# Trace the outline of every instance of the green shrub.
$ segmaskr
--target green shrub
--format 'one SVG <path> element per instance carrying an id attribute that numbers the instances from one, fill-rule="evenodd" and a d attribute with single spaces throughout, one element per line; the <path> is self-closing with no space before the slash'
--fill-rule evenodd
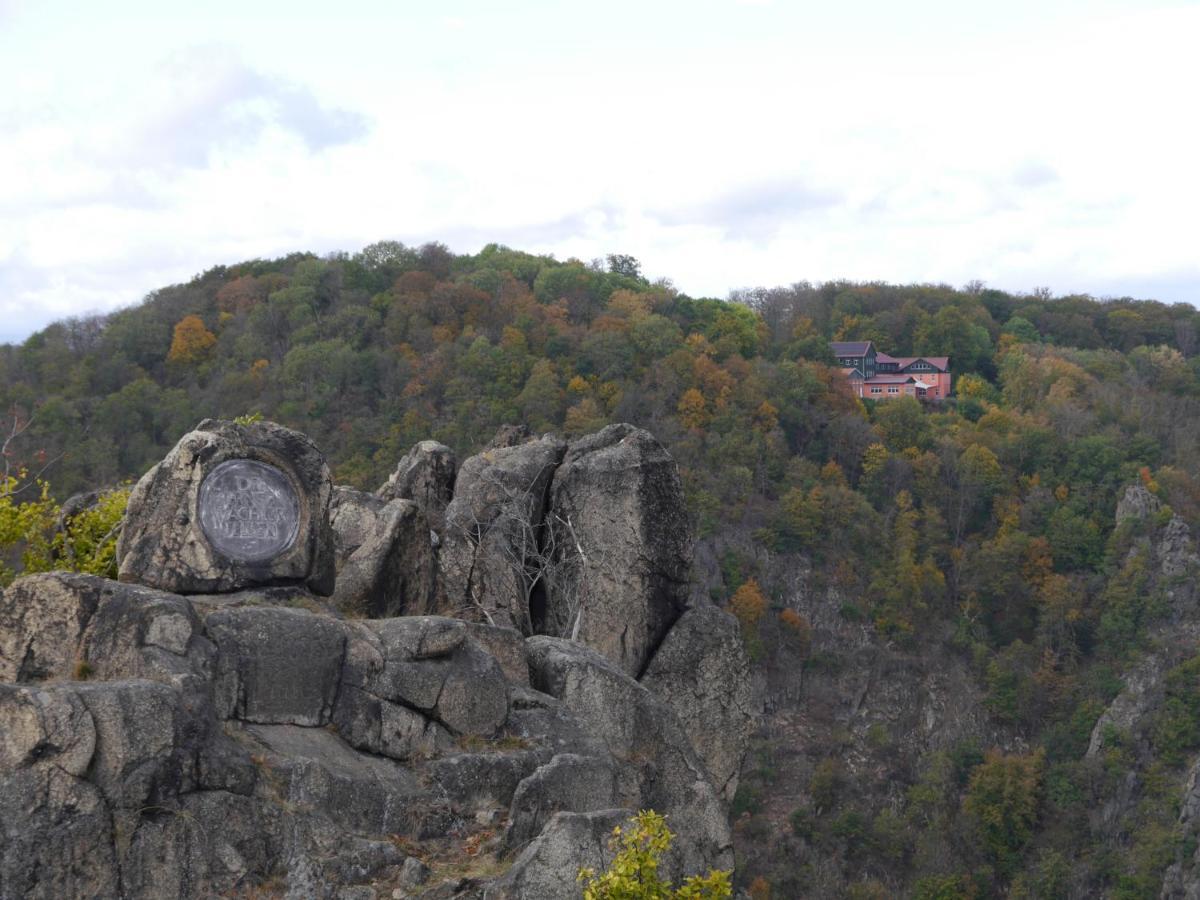
<path id="1" fill-rule="evenodd" d="M 584 868 L 579 871 L 577 880 L 582 884 L 584 900 L 722 900 L 731 896 L 730 872 L 721 870 L 710 870 L 706 876 L 690 876 L 678 889 L 658 877 L 659 858 L 667 851 L 674 837 L 667 827 L 664 817 L 651 810 L 639 812 L 627 825 L 615 827 L 609 845 L 617 854 L 608 869 L 599 875 L 592 869 Z"/>

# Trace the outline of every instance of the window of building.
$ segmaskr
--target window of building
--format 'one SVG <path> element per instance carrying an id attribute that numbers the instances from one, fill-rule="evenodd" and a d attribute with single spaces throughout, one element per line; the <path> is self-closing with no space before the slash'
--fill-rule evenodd
<path id="1" fill-rule="evenodd" d="M 887 390 L 889 394 L 892 394 L 899 393 L 899 388 L 895 387 L 889 387 Z"/>

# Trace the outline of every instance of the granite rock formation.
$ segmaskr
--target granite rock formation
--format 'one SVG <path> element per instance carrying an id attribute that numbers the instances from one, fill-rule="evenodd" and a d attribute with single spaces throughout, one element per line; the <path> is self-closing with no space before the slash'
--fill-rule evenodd
<path id="1" fill-rule="evenodd" d="M 455 480 L 457 475 L 457 458 L 450 448 L 436 441 L 428 440 L 417 444 L 400 461 L 388 481 L 376 491 L 376 495 L 385 501 L 398 499 L 413 500 L 422 510 L 432 529 L 440 534 L 445 523 L 445 510 L 453 497 Z"/>
<path id="2" fill-rule="evenodd" d="M 121 581 L 54 572 L 21 578 L 0 596 L 0 897 L 204 897 L 262 893 L 295 897 L 576 897 L 578 867 L 606 865 L 610 828 L 645 807 L 665 813 L 678 837 L 664 868 L 675 877 L 733 864 L 726 804 L 753 713 L 744 654 L 722 612 L 676 604 L 686 526 L 667 543 L 651 516 L 685 526 L 675 473 L 646 434 L 627 427 L 583 443 L 561 494 L 583 553 L 633 564 L 633 545 L 647 535 L 658 541 L 628 578 L 605 586 L 641 592 L 618 599 L 644 639 L 632 656 L 588 633 L 597 646 L 532 632 L 535 618 L 500 559 L 512 562 L 511 531 L 471 527 L 518 519 L 545 536 L 565 442 L 505 432 L 498 445 L 464 462 L 448 512 L 438 573 L 472 600 L 463 617 L 417 615 L 434 592 L 434 552 L 419 504 L 338 489 L 331 510 L 328 471 L 308 440 L 276 426 L 205 422 L 139 483 L 121 544 Z M 222 462 L 263 461 L 291 478 L 301 502 L 296 541 L 274 558 L 248 564 L 223 557 L 196 524 L 203 480 Z M 689 674 L 679 662 L 690 652 L 699 665 Z M 683 697 L 701 689 L 701 702 L 690 709 Z M 618 492 L 599 512 L 605 484 Z M 541 536 L 531 551 L 548 556 Z M 617 511 L 623 524 L 603 523 Z"/>
<path id="3" fill-rule="evenodd" d="M 599 651 L 635 678 L 639 677 L 657 647 L 686 606 L 693 543 L 677 468 L 669 454 L 647 431 L 619 423 L 572 443 L 554 478 L 550 492 L 551 524 L 557 554 L 583 554 L 579 564 L 566 570 L 557 589 L 550 592 L 544 632 L 576 636 L 579 641 Z"/>
<path id="4" fill-rule="evenodd" d="M 333 600 L 346 613 L 376 618 L 425 614 L 432 611 L 436 566 L 429 524 L 421 507 L 411 500 L 399 499 L 386 501 L 377 496 L 339 486 L 334 490 L 330 516 L 334 539 L 337 577 Z"/>

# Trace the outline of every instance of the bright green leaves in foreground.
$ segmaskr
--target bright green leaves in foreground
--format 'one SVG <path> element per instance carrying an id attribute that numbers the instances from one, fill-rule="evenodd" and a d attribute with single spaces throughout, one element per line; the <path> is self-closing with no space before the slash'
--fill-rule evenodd
<path id="1" fill-rule="evenodd" d="M 627 826 L 614 828 L 609 847 L 616 851 L 616 856 L 608 870 L 598 876 L 592 869 L 581 869 L 578 878 L 584 888 L 584 900 L 720 900 L 731 897 L 730 872 L 712 869 L 706 876 L 691 876 L 677 889 L 658 877 L 659 860 L 669 847 L 673 838 L 663 816 L 651 810 L 637 813 Z"/>
<path id="2" fill-rule="evenodd" d="M 116 577 L 115 551 L 118 529 L 124 513 L 129 494 L 128 487 L 103 492 L 94 504 L 62 520 L 62 508 L 51 498 L 49 485 L 41 481 L 31 484 L 29 496 L 23 496 L 19 478 L 12 477 L 0 484 L 0 587 L 9 584 L 17 574 L 8 564 L 20 557 L 22 572 L 26 574 L 56 569 L 83 572 L 112 578 Z"/>

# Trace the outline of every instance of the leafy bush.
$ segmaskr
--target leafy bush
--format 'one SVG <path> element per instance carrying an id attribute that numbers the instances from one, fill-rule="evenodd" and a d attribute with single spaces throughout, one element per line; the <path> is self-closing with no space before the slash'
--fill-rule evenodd
<path id="1" fill-rule="evenodd" d="M 94 504 L 63 520 L 62 508 L 51 497 L 49 484 L 43 481 L 31 482 L 38 492 L 23 500 L 19 479 L 13 476 L 0 486 L 0 553 L 11 559 L 20 556 L 21 573 L 0 561 L 0 587 L 9 584 L 17 574 L 28 574 L 56 569 L 88 573 L 113 578 L 117 577 L 115 551 L 118 531 L 130 493 L 129 488 L 119 488 L 102 493 Z"/>
<path id="2" fill-rule="evenodd" d="M 677 888 L 658 877 L 659 858 L 668 850 L 674 836 L 667 827 L 664 817 L 651 810 L 639 812 L 625 827 L 615 826 L 609 845 L 617 854 L 607 870 L 600 874 L 589 868 L 580 869 L 577 880 L 582 884 L 584 900 L 720 900 L 731 896 L 730 872 L 722 870 L 710 870 L 705 876 L 690 876 Z"/>

